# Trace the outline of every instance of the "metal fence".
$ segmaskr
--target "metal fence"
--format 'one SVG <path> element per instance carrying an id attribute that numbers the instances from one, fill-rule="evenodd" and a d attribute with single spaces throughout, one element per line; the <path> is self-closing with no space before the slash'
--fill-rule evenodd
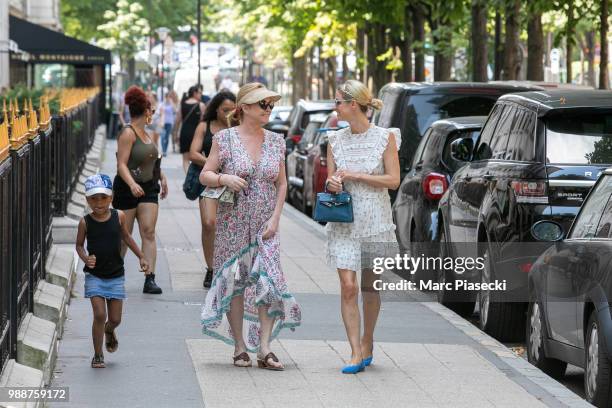
<path id="1" fill-rule="evenodd" d="M 92 144 L 99 121 L 99 95 L 92 95 L 90 90 L 90 96 L 68 106 L 62 106 L 59 115 L 49 116 L 49 106 L 41 102 L 41 110 L 37 113 L 25 104 L 24 112 L 20 116 L 12 102 L 8 111 L 4 109 L 4 118 L 0 126 L 0 371 L 8 360 L 16 356 L 17 332 L 19 324 L 26 314 L 33 311 L 33 295 L 38 282 L 46 276 L 45 266 L 52 240 L 52 217 L 66 215 L 69 200 L 85 161 L 87 153 Z M 39 114 L 42 120 L 38 124 Z"/>

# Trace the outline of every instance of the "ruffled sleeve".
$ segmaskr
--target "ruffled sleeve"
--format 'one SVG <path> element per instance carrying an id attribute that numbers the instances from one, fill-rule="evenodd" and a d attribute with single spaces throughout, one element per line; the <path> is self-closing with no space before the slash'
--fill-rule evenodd
<path id="1" fill-rule="evenodd" d="M 342 137 L 342 132 L 346 132 L 350 131 L 350 128 L 346 128 L 335 131 L 329 131 L 327 134 L 328 142 L 328 146 L 331 147 L 333 158 L 337 169 L 345 168 L 345 161 L 341 151 L 340 142 L 340 137 Z"/>
<path id="2" fill-rule="evenodd" d="M 388 134 L 391 133 L 395 136 L 397 148 L 398 152 L 400 150 L 401 140 L 402 142 L 401 136 L 401 132 L 399 128 L 389 128 L 388 130 Z M 387 134 L 387 138 L 388 140 L 388 136 Z"/>

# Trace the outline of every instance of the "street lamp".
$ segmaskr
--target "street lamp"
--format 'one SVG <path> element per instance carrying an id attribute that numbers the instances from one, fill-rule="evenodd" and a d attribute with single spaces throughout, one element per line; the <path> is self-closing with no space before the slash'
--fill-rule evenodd
<path id="1" fill-rule="evenodd" d="M 155 30 L 161 42 L 161 60 L 162 64 L 161 75 L 161 103 L 164 99 L 164 76 L 165 78 L 164 69 L 164 54 L 165 56 L 164 49 L 165 41 L 171 29 L 164 27 L 160 27 Z"/>

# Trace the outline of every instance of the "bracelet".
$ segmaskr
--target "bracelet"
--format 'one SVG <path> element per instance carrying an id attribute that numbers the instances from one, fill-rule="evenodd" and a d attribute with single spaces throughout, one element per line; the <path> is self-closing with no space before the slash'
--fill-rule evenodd
<path id="1" fill-rule="evenodd" d="M 220 188 L 222 186 L 221 182 L 221 178 L 222 174 L 220 173 L 219 172 L 218 177 L 217 183 Z"/>

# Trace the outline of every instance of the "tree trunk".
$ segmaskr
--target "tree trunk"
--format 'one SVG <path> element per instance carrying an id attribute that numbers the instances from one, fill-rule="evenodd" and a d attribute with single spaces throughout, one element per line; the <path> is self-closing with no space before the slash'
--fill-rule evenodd
<path id="1" fill-rule="evenodd" d="M 366 60 L 367 56 L 364 55 L 365 31 L 363 27 L 358 27 L 357 32 L 356 51 L 357 59 L 356 76 L 358 80 L 365 83 L 364 74 L 364 61 Z M 346 53 L 343 58 L 343 62 L 346 61 Z M 348 73 L 348 69 L 346 72 Z"/>
<path id="2" fill-rule="evenodd" d="M 572 83 L 573 74 L 572 71 L 572 58 L 575 33 L 574 5 L 574 0 L 569 0 L 568 5 L 567 17 L 566 36 L 566 83 Z"/>
<path id="3" fill-rule="evenodd" d="M 535 13 L 530 16 L 528 23 L 528 50 L 527 73 L 527 80 L 538 81 L 544 81 L 543 51 L 544 45 L 544 39 L 541 18 L 542 17 L 541 13 Z"/>
<path id="4" fill-rule="evenodd" d="M 133 82 L 135 81 L 136 73 L 136 65 L 135 56 L 134 58 L 133 56 L 128 58 L 128 67 L 127 65 L 128 78 L 129 82 Z"/>
<path id="5" fill-rule="evenodd" d="M 414 40 L 418 44 L 414 46 L 415 57 L 414 66 L 414 77 L 415 81 L 420 82 L 425 81 L 425 53 L 424 49 L 425 35 L 425 20 L 422 6 L 417 4 L 412 8 Z"/>
<path id="6" fill-rule="evenodd" d="M 517 80 L 519 74 L 521 61 L 520 60 L 519 35 L 520 26 L 519 19 L 521 0 L 509 0 L 507 4 L 506 13 L 506 27 L 504 53 L 504 66 L 502 76 L 502 80 Z"/>
<path id="7" fill-rule="evenodd" d="M 600 0 L 601 7 L 600 20 L 600 64 L 599 85 L 599 89 L 609 89 L 608 59 L 608 41 L 607 37 L 609 24 L 608 21 L 609 9 L 608 0 Z"/>
<path id="8" fill-rule="evenodd" d="M 311 100 L 313 99 L 312 84 L 313 75 L 314 67 L 314 50 L 312 47 L 307 55 L 307 65 L 306 86 L 306 90 L 305 97 Z"/>
<path id="9" fill-rule="evenodd" d="M 495 26 L 494 49 L 494 80 L 500 80 L 501 78 L 503 59 L 502 31 L 502 26 L 501 13 L 496 9 L 495 20 Z"/>
<path id="10" fill-rule="evenodd" d="M 317 70 L 318 98 L 323 99 L 327 98 L 327 77 L 326 68 L 327 68 L 325 60 L 321 56 L 322 51 L 321 50 L 321 46 L 317 47 L 318 52 L 317 65 L 318 63 Z"/>
<path id="11" fill-rule="evenodd" d="M 586 46 L 585 53 L 587 60 L 588 64 L 587 77 L 587 84 L 595 88 L 596 84 L 595 73 L 595 32 L 592 30 L 585 33 L 585 40 Z"/>
<path id="12" fill-rule="evenodd" d="M 488 60 L 487 55 L 487 7 L 486 0 L 472 0 L 472 21 L 471 40 L 473 60 L 472 61 L 472 80 L 478 82 L 485 82 L 488 80 L 487 69 L 487 64 Z"/>
<path id="13" fill-rule="evenodd" d="M 371 61 L 373 84 L 373 94 L 377 94 L 378 90 L 387 82 L 386 61 L 378 61 L 377 57 L 387 51 L 385 33 L 386 29 L 384 25 L 380 23 L 375 23 L 372 30 L 373 34 L 372 49 L 370 53 L 371 57 Z"/>
<path id="14" fill-rule="evenodd" d="M 349 77 L 349 70 L 346 53 L 343 53 L 342 56 L 342 82 L 345 82 Z"/>
<path id="15" fill-rule="evenodd" d="M 412 17 L 410 7 L 406 5 L 404 16 L 404 24 L 403 37 L 400 42 L 400 49 L 402 64 L 402 69 L 400 75 L 399 81 L 404 81 L 408 82 L 412 81 L 413 74 L 412 71 L 412 46 L 413 40 L 411 19 Z"/>
<path id="16" fill-rule="evenodd" d="M 451 28 L 452 24 L 449 20 L 441 21 L 432 20 L 430 23 L 432 29 L 432 33 L 434 46 L 434 81 L 448 81 L 451 79 L 452 63 L 452 57 L 453 53 L 452 46 L 452 33 Z"/>
<path id="17" fill-rule="evenodd" d="M 292 56 L 292 65 L 293 69 L 292 86 L 293 91 L 292 94 L 292 103 L 295 105 L 299 99 L 306 98 L 306 56 L 298 58 Z"/>
<path id="18" fill-rule="evenodd" d="M 337 64 L 336 57 L 326 58 L 327 70 L 326 68 L 327 76 L 327 94 L 326 98 L 331 99 L 335 98 L 336 86 L 336 76 Z"/>

